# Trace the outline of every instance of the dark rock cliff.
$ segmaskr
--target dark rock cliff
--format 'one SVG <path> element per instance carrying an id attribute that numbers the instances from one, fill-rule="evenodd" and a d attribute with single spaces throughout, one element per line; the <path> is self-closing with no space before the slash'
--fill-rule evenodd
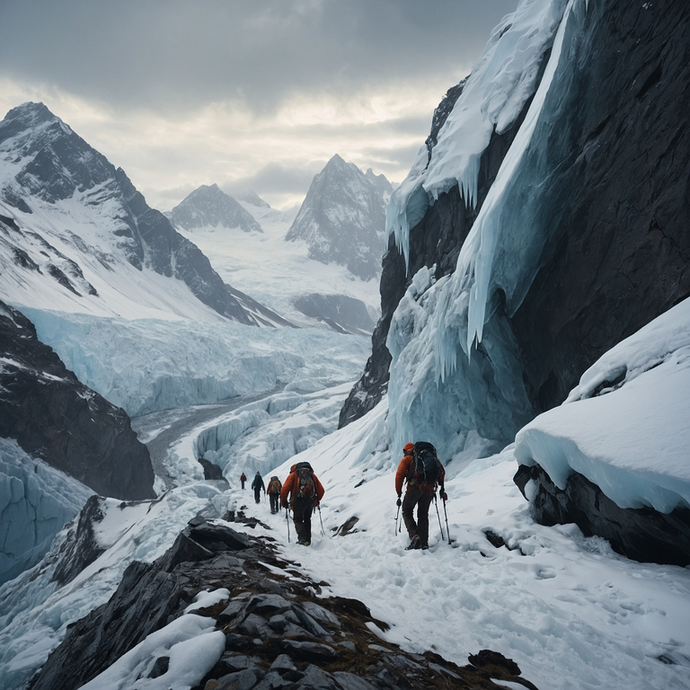
<path id="1" fill-rule="evenodd" d="M 316 583 L 298 572 L 298 565 L 279 558 L 268 538 L 253 539 L 221 523 L 210 523 L 198 516 L 181 532 L 171 549 L 151 565 L 134 561 L 127 569 L 119 586 L 109 601 L 70 627 L 65 638 L 30 684 L 32 690 L 72 690 L 91 680 L 152 633 L 181 616 L 199 592 L 227 588 L 230 596 L 215 606 L 190 611 L 214 619 L 216 629 L 225 633 L 225 651 L 215 665 L 193 690 L 269 689 L 374 690 L 378 688 L 496 688 L 491 678 L 514 683 L 536 690 L 535 686 L 521 676 L 517 664 L 495 652 L 484 650 L 468 658 L 469 665 L 460 667 L 433 653 L 412 654 L 382 640 L 371 629 L 388 630 L 387 623 L 373 618 L 368 608 L 358 600 L 335 596 L 323 597 L 322 588 L 328 583 Z M 161 652 L 157 658 L 150 658 L 148 678 L 164 677 L 170 667 L 170 658 Z M 236 517 L 228 513 L 227 521 Z"/>
<path id="2" fill-rule="evenodd" d="M 682 0 L 660 3 L 629 4 L 610 1 L 588 5 L 579 33 L 570 37 L 569 54 L 559 69 L 559 90 L 549 131 L 542 131 L 524 169 L 541 172 L 543 184 L 532 183 L 522 192 L 537 211 L 533 220 L 547 239 L 530 288 L 513 313 L 504 313 L 499 290 L 492 298 L 499 317 L 507 322 L 517 345 L 526 390 L 532 405 L 531 416 L 561 403 L 582 374 L 600 355 L 690 293 L 690 137 L 688 130 L 690 95 L 690 6 Z M 502 136 L 494 136 L 482 158 L 477 209 L 468 209 L 456 187 L 429 207 L 422 221 L 410 231 L 410 267 L 406 273 L 402 257 L 392 242 L 384 259 L 381 286 L 382 316 L 372 337 L 373 351 L 362 379 L 357 383 L 340 414 L 341 427 L 372 409 L 386 391 L 390 359 L 385 343 L 393 313 L 414 273 L 422 266 L 436 265 L 437 278 L 454 270 L 458 253 L 520 122 Z M 434 119 L 435 126 L 443 125 L 443 116 Z M 434 131 L 426 144 L 433 148 Z"/>
<path id="3" fill-rule="evenodd" d="M 77 479 L 101 495 L 124 499 L 154 498 L 153 484 L 154 476 L 148 450 L 138 439 L 125 412 L 79 382 L 72 372 L 68 371 L 54 351 L 39 341 L 33 324 L 16 310 L 0 301 L 0 356 L 3 360 L 0 369 L 0 437 L 15 439 L 26 453 Z"/>

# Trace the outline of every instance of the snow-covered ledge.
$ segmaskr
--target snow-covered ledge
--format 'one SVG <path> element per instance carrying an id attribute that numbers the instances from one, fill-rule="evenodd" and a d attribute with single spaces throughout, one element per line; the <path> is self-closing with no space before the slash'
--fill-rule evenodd
<path id="1" fill-rule="evenodd" d="M 576 522 L 585 533 L 606 537 L 618 551 L 637 559 L 690 565 L 690 386 L 690 300 L 685 300 L 606 353 L 583 376 L 564 404 L 537 417 L 517 433 L 515 455 L 520 466 L 515 481 L 532 504 L 534 518 L 545 524 Z"/>

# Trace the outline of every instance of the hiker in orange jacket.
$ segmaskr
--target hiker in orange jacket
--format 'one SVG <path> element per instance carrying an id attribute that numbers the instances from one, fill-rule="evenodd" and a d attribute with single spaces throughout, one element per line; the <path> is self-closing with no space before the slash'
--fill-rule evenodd
<path id="1" fill-rule="evenodd" d="M 309 546 L 311 542 L 311 517 L 314 507 L 318 506 L 325 492 L 324 488 L 314 473 L 309 463 L 301 462 L 292 467 L 289 475 L 283 485 L 280 495 L 282 507 L 286 508 L 290 507 L 293 512 L 293 517 L 298 543 Z"/>
<path id="2" fill-rule="evenodd" d="M 403 518 L 410 539 L 410 543 L 407 549 L 428 549 L 428 541 L 429 523 L 428 514 L 430 505 L 435 493 L 437 485 L 440 486 L 440 496 L 444 501 L 447 497 L 444 488 L 445 471 L 437 456 L 435 448 L 430 444 L 425 443 L 420 445 L 428 448 L 433 455 L 435 471 L 431 472 L 428 480 L 415 471 L 415 461 L 413 453 L 416 444 L 408 443 L 404 447 L 404 456 L 399 464 L 395 478 L 395 488 L 398 496 L 397 505 L 402 506 Z M 403 484 L 407 480 L 407 489 L 404 498 L 401 502 Z M 417 522 L 412 513 L 417 506 Z"/>

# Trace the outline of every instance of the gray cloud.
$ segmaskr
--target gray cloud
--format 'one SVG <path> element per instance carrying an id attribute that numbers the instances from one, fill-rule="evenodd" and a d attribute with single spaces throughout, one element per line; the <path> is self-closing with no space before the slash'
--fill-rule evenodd
<path id="1" fill-rule="evenodd" d="M 255 113 L 273 109 L 290 93 L 321 91 L 340 94 L 361 88 L 363 83 L 377 85 L 405 79 L 436 69 L 452 69 L 475 60 L 500 16 L 514 9 L 517 0 L 361 0 L 151 0 L 110 0 L 101 3 L 90 0 L 5 0 L 0 25 L 0 74 L 54 84 L 79 96 L 116 104 L 164 110 L 183 110 L 212 102 L 240 98 Z"/>
<path id="2" fill-rule="evenodd" d="M 116 165 L 122 166 L 150 203 L 167 210 L 201 184 L 217 183 L 225 189 L 251 188 L 275 206 L 297 204 L 307 190 L 312 178 L 335 152 L 365 170 L 369 167 L 400 183 L 428 134 L 433 110 L 449 87 L 467 74 L 501 17 L 515 9 L 518 0 L 235 0 L 0 0 L 0 104 L 8 109 L 26 100 L 41 100 Z"/>

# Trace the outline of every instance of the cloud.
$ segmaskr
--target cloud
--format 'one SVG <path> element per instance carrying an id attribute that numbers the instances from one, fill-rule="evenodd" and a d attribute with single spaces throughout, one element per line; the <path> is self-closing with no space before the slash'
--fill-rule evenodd
<path id="1" fill-rule="evenodd" d="M 122 166 L 150 203 L 166 210 L 180 201 L 172 193 L 215 182 L 231 186 L 245 179 L 261 195 L 304 196 L 312 177 L 333 154 L 401 182 L 428 133 L 433 110 L 449 87 L 467 75 L 500 17 L 516 8 L 517 0 L 335 0 L 110 0 L 106 3 L 89 0 L 16 0 L 4 3 L 0 25 L 0 106 L 7 110 L 27 100 L 42 101 L 115 165 Z"/>

